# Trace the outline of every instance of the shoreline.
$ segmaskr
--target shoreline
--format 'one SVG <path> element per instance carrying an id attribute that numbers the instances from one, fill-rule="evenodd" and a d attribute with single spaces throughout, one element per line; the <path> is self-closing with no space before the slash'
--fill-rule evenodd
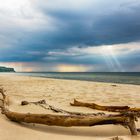
<path id="1" fill-rule="evenodd" d="M 30 105 L 25 107 L 19 105 L 22 100 L 35 101 L 42 99 L 44 99 L 50 104 L 66 110 L 71 111 L 93 113 L 97 111 L 91 109 L 80 107 L 72 107 L 68 104 L 75 98 L 82 101 L 94 102 L 103 105 L 128 105 L 133 107 L 140 106 L 140 95 L 139 93 L 140 89 L 140 85 L 115 84 L 118 86 L 111 86 L 115 83 L 109 83 L 97 82 L 70 80 L 66 79 L 64 80 L 48 78 L 32 77 L 26 76 L 4 75 L 0 74 L 0 86 L 7 90 L 6 94 L 10 97 L 10 109 L 19 112 L 28 113 L 26 112 L 41 113 L 49 113 L 43 109 L 34 105 Z M 10 139 L 11 140 L 15 140 L 22 139 L 20 140 L 28 139 L 39 140 L 37 139 L 44 140 L 47 138 L 55 140 L 58 139 L 69 139 L 67 140 L 73 139 L 88 140 L 92 139 L 97 140 L 108 140 L 113 137 L 118 135 L 123 138 L 127 140 L 136 140 L 140 139 L 140 136 L 131 136 L 128 130 L 121 126 L 111 125 L 98 126 L 90 127 L 73 127 L 69 128 L 44 126 L 45 125 L 19 124 L 12 122 L 10 122 L 7 118 L 0 114 L 0 121 L 2 122 L 0 127 L 1 134 L 0 132 L 0 137 L 4 140 Z M 140 123 L 137 123 L 137 126 L 140 127 Z"/>
<path id="2" fill-rule="evenodd" d="M 139 79 L 138 80 L 135 80 L 135 83 L 132 79 L 128 79 L 123 81 L 121 81 L 121 78 L 119 82 L 118 82 L 114 80 L 113 81 L 111 80 L 112 81 L 103 80 L 99 79 L 98 75 L 97 76 L 98 78 L 96 80 L 92 78 L 90 79 L 84 78 L 80 78 L 80 79 L 76 77 L 77 78 L 73 77 L 70 77 L 67 75 L 69 77 L 61 76 L 63 77 L 58 76 L 60 74 L 68 74 L 66 73 L 73 74 L 79 74 L 79 72 L 42 72 L 44 73 L 40 72 L 18 72 L 14 73 L 3 73 L 6 75 L 10 75 L 23 76 L 27 76 L 34 77 L 51 79 L 66 80 L 71 80 L 82 81 L 93 82 L 104 83 L 117 84 L 132 85 L 140 85 L 140 81 L 140 72 L 85 72 L 87 73 L 83 72 L 80 72 L 80 74 L 88 74 L 86 73 L 90 74 L 88 73 L 92 74 L 94 73 L 95 75 L 93 76 L 96 76 L 96 74 L 104 74 L 102 75 L 100 75 L 101 76 L 100 77 L 105 75 L 105 73 L 106 73 L 110 74 L 108 75 L 109 77 L 111 73 L 112 74 L 114 74 L 111 76 L 118 76 L 115 74 L 123 74 L 121 73 L 126 74 L 130 73 L 132 74 L 137 78 L 135 74 L 137 73 L 139 74 L 138 79 L 139 77 Z M 51 73 L 52 74 L 59 74 L 56 76 L 53 76 L 53 75 L 49 77 L 50 76 L 43 75 L 45 76 L 37 75 L 39 74 L 43 73 L 42 74 L 48 73 L 47 74 Z M 126 77 L 128 75 L 121 75 L 122 77 Z M 136 81 L 138 81 L 139 81 L 139 82 L 136 83 Z M 79 76 L 81 75 L 77 75 L 75 76 Z M 133 76 L 132 75 L 130 76 L 129 77 Z M 108 77 L 103 77 L 106 78 Z M 130 81 L 132 82 L 127 82 Z"/>

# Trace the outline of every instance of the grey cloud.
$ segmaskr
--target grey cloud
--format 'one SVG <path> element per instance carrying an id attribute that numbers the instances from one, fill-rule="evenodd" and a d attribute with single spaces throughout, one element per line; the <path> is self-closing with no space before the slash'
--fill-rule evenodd
<path id="1" fill-rule="evenodd" d="M 95 47 L 100 47 L 103 45 L 108 45 L 123 44 L 140 40 L 140 1 L 136 0 L 135 1 L 129 0 L 121 0 L 115 1 L 109 0 L 103 1 L 105 0 L 82 0 L 77 1 L 73 0 L 69 1 L 61 0 L 52 0 L 47 2 L 44 0 L 41 1 L 37 0 L 34 2 L 29 0 L 30 5 L 24 12 L 23 7 L 17 12 L 21 13 L 17 15 L 10 14 L 10 11 L 6 12 L 0 7 L 0 61 L 5 62 L 34 62 L 51 63 L 88 64 L 97 64 L 101 65 L 106 63 L 103 58 L 95 55 L 81 54 L 80 51 L 70 57 L 67 53 L 74 53 L 72 52 L 65 52 L 69 49 L 74 48 L 72 47 L 86 48 L 90 46 Z M 139 54 L 132 54 L 132 53 L 125 57 L 120 56 L 120 62 L 121 60 L 125 66 L 128 63 L 138 65 Z M 59 50 L 66 53 L 64 55 L 54 56 L 49 52 L 54 52 L 55 50 Z"/>

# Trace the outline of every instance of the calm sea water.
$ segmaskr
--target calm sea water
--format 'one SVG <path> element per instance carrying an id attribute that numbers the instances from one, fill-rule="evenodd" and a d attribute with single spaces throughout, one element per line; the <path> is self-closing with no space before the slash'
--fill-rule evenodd
<path id="1" fill-rule="evenodd" d="M 140 85 L 140 72 L 129 72 L 121 73 L 117 72 L 113 73 L 109 72 L 68 72 L 70 73 L 66 72 L 29 72 L 27 73 L 15 73 L 18 75 L 24 75 L 36 77 L 53 78 L 60 79 L 79 80 L 90 81 L 105 82 L 118 83 L 127 84 L 131 84 Z"/>

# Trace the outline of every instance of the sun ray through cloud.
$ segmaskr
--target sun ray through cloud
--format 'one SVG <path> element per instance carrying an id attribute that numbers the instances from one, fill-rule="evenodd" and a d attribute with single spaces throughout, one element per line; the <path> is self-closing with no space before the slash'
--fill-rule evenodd
<path id="1" fill-rule="evenodd" d="M 119 71 L 124 72 L 124 70 L 121 64 L 117 58 L 117 54 L 116 54 L 113 46 L 110 45 L 102 48 L 101 48 L 100 52 L 105 60 L 108 66 L 109 68 L 110 66 L 110 69 L 114 71 L 115 73 L 115 71 Z"/>

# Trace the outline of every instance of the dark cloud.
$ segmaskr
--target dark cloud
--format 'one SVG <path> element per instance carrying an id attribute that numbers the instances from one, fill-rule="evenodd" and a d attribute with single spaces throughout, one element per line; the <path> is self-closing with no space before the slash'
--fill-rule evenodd
<path id="1" fill-rule="evenodd" d="M 49 52 L 52 51 L 64 51 L 70 48 L 86 48 L 90 46 L 95 47 L 100 47 L 103 45 L 127 44 L 131 42 L 136 42 L 140 40 L 140 2 L 137 0 L 133 1 L 129 0 L 121 0 L 115 1 L 109 0 L 105 1 L 101 0 L 101 1 L 96 0 L 94 1 L 90 0 L 66 1 L 62 0 L 50 1 L 47 2 L 44 0 L 42 2 L 38 1 L 34 2 L 27 0 L 30 2 L 30 6 L 24 11 L 20 6 L 20 10 L 14 13 L 3 10 L 3 7 L 0 7 L 0 17 L 1 21 L 0 30 L 0 62 L 34 62 L 51 63 L 55 63 L 82 64 L 93 65 L 91 64 L 105 65 L 106 62 L 103 57 L 98 56 L 98 55 L 80 54 L 73 56 L 60 55 L 58 56 L 50 55 Z M 138 65 L 139 54 L 135 55 L 129 53 L 128 55 L 122 56 L 118 58 L 125 66 L 129 63 L 133 65 Z"/>
<path id="2" fill-rule="evenodd" d="M 51 9 L 51 8 L 47 6 L 43 6 L 40 4 L 42 9 L 41 10 L 45 13 L 43 14 L 48 15 L 56 19 L 56 25 L 58 30 L 51 36 L 45 36 L 49 38 L 47 39 L 52 41 L 50 45 L 57 43 L 58 48 L 59 47 L 68 47 L 74 45 L 83 45 L 81 46 L 90 45 L 95 46 L 99 45 L 99 46 L 104 44 L 109 45 L 109 44 L 126 43 L 135 41 L 140 40 L 140 7 L 140 3 L 137 1 L 134 2 L 138 4 L 135 4 L 131 1 L 125 0 L 121 2 L 120 1 L 116 2 L 107 1 L 102 3 L 98 2 L 94 4 L 94 3 L 90 1 L 91 5 L 90 5 L 88 10 L 88 8 L 83 8 L 83 10 L 76 10 L 76 11 L 69 8 L 68 9 L 62 8 Z M 112 8 L 106 7 L 108 3 L 112 4 Z M 94 7 L 97 5 L 98 9 Z M 102 4 L 99 7 L 98 4 Z M 103 11 L 104 12 L 99 12 L 99 11 Z"/>

